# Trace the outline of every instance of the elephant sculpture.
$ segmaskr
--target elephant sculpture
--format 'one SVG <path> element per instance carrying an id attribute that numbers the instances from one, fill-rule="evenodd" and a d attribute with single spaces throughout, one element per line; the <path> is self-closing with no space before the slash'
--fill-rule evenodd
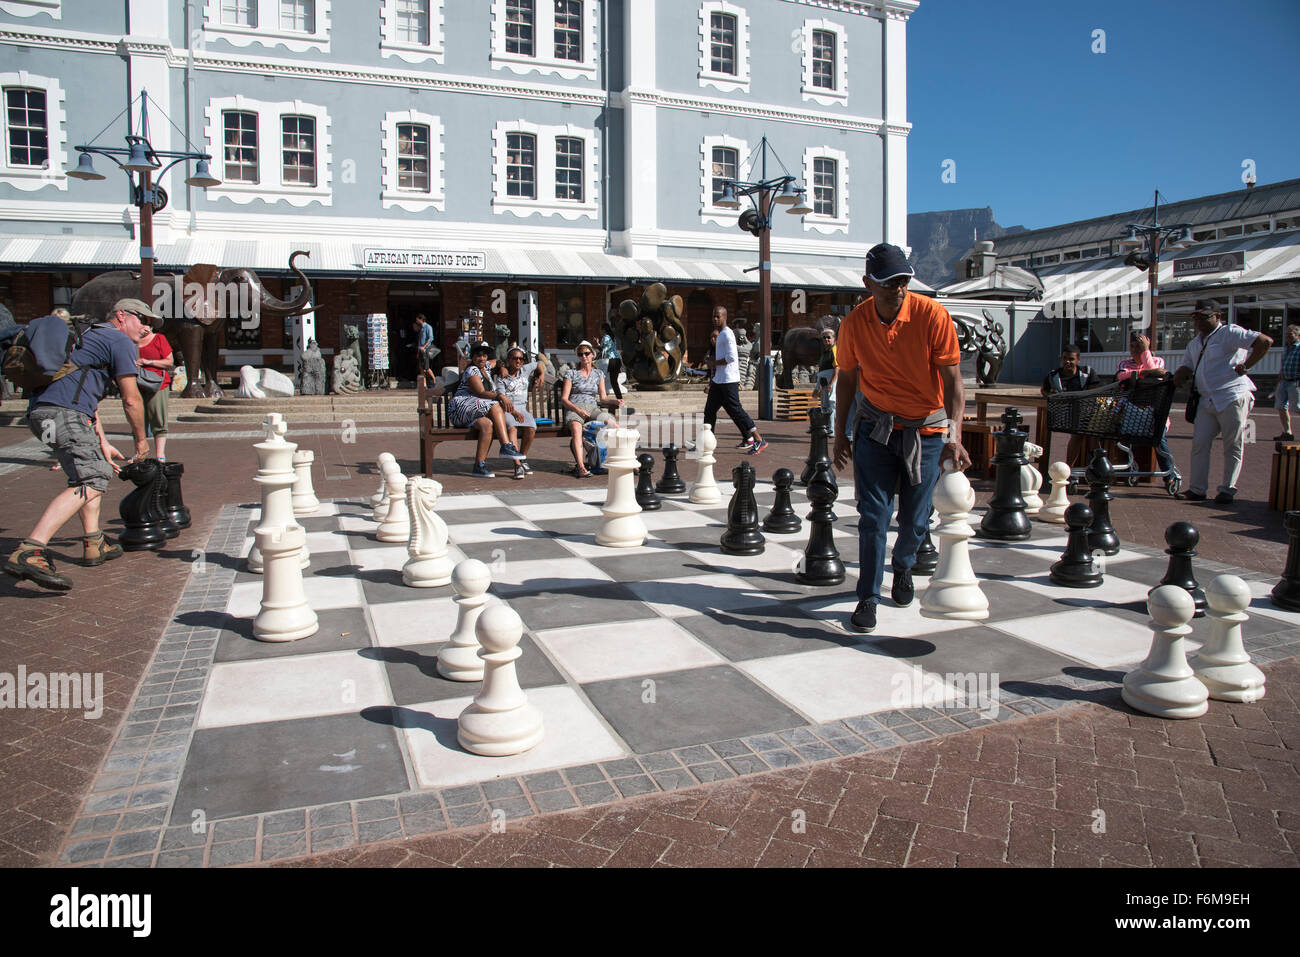
<path id="1" fill-rule="evenodd" d="M 616 330 L 625 371 L 639 384 L 652 388 L 661 387 L 676 380 L 682 370 L 685 330 L 681 323 L 684 302 L 679 294 L 669 298 L 665 284 L 655 283 L 646 288 L 639 303 L 629 299 L 620 303 L 611 319 L 611 327 Z"/>
<path id="2" fill-rule="evenodd" d="M 824 346 L 822 334 L 826 328 L 838 331 L 839 319 L 834 316 L 827 316 L 818 319 L 813 326 L 795 327 L 787 330 L 781 340 L 782 371 L 778 386 L 788 389 L 792 387 L 795 367 L 810 366 L 814 369 L 819 365 Z"/>
<path id="3" fill-rule="evenodd" d="M 169 343 L 183 355 L 187 384 L 183 396 L 221 398 L 222 392 L 216 379 L 221 331 L 228 319 L 260 321 L 264 317 L 286 317 L 314 311 L 313 290 L 307 277 L 296 265 L 297 257 L 311 254 L 297 250 L 290 255 L 289 265 L 302 287 L 293 300 L 281 300 L 271 295 L 253 270 L 240 267 L 221 269 L 211 264 L 197 264 L 183 275 L 157 275 L 152 296 L 144 297 L 165 320 L 163 332 Z M 140 273 L 121 269 L 94 277 L 74 293 L 70 309 L 76 315 L 88 315 L 100 319 L 107 317 L 114 304 L 122 298 L 141 298 Z M 200 370 L 207 386 L 200 386 Z"/>

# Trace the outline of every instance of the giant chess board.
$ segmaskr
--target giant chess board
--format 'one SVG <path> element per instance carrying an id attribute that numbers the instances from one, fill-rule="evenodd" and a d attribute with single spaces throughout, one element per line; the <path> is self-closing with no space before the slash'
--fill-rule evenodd
<path id="1" fill-rule="evenodd" d="M 684 496 L 662 496 L 663 510 L 642 514 L 650 536 L 640 548 L 608 548 L 594 542 L 605 486 L 576 482 L 571 490 L 534 491 L 501 481 L 499 493 L 443 496 L 436 509 L 450 528 L 451 559 L 477 558 L 492 569 L 491 596 L 519 613 L 526 629 L 517 670 L 529 700 L 544 715 L 545 739 L 533 750 L 504 759 L 471 755 L 456 743 L 456 719 L 480 686 L 439 677 L 435 657 L 457 619 L 451 586 L 415 590 L 400 580 L 407 547 L 377 542 L 368 503 L 336 501 L 301 519 L 312 555 L 304 586 L 321 626 L 311 638 L 278 645 L 251 638 L 263 581 L 242 569 L 259 513 L 254 506 L 227 506 L 166 633 L 129 718 L 64 852 L 64 860 L 173 864 L 215 864 L 260 861 L 602 802 L 889 746 L 1060 707 L 1114 685 L 1151 645 L 1144 599 L 1167 565 L 1154 550 L 1128 547 L 1104 561 L 1105 584 L 1082 591 L 1051 585 L 1047 571 L 1064 549 L 1064 528 L 1035 522 L 1031 540 L 1012 544 L 971 540 L 971 558 L 991 608 L 986 622 L 927 620 L 918 610 L 927 579 L 916 577 L 917 600 L 905 609 L 891 605 L 887 571 L 878 630 L 870 636 L 847 631 L 857 576 L 856 514 L 851 500 L 838 502 L 834 540 L 850 572 L 844 585 L 825 589 L 798 584 L 795 573 L 808 532 L 768 536 L 763 555 L 736 558 L 719 551 L 730 487 L 721 482 L 722 506 L 692 506 Z M 1257 662 L 1294 653 L 1300 618 L 1259 598 L 1244 631 Z M 155 810 L 157 841 L 129 852 L 95 839 L 96 826 L 138 807 Z M 1197 559 L 1201 585 L 1227 568 Z M 1238 571 L 1262 597 L 1272 584 L 1261 575 Z M 757 491 L 761 514 L 772 504 L 773 488 L 763 483 Z M 1195 620 L 1189 651 L 1208 633 L 1206 619 Z M 808 512 L 796 488 L 795 511 Z"/>

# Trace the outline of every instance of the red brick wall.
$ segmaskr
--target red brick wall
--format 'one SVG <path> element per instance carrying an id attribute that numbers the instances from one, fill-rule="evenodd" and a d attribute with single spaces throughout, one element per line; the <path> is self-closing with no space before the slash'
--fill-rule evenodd
<path id="1" fill-rule="evenodd" d="M 52 278 L 49 274 L 33 273 L 16 273 L 12 279 L 12 302 L 8 304 L 17 322 L 24 323 L 33 318 L 48 315 L 53 307 L 52 295 L 53 289 Z"/>

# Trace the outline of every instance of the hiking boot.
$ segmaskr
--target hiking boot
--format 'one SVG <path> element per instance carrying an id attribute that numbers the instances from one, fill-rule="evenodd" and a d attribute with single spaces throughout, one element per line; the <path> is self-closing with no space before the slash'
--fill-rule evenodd
<path id="1" fill-rule="evenodd" d="M 914 588 L 911 570 L 902 570 L 894 569 L 893 574 L 893 579 L 891 591 L 891 597 L 896 604 L 902 607 L 909 606 L 914 597 Z"/>
<path id="2" fill-rule="evenodd" d="M 495 473 L 488 468 L 485 462 L 481 461 L 475 464 L 472 470 L 471 475 L 475 477 L 491 478 L 495 478 Z"/>
<path id="3" fill-rule="evenodd" d="M 4 569 L 6 573 L 20 580 L 29 580 L 43 588 L 56 591 L 66 591 L 72 588 L 71 580 L 56 572 L 52 561 L 49 557 L 44 546 L 35 545 L 25 542 L 13 554 L 5 564 Z"/>
<path id="4" fill-rule="evenodd" d="M 875 630 L 877 623 L 877 603 L 862 599 L 858 604 L 850 619 L 850 628 L 854 631 L 860 633 L 870 633 Z"/>
<path id="5" fill-rule="evenodd" d="M 84 542 L 83 565 L 92 567 L 122 556 L 124 552 L 119 544 L 109 542 L 102 531 L 91 535 L 82 536 Z"/>

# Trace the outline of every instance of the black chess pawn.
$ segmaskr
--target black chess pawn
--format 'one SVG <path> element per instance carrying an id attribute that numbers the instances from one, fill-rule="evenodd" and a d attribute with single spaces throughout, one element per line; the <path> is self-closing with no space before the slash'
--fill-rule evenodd
<path id="1" fill-rule="evenodd" d="M 1284 525 L 1289 537 L 1288 551 L 1283 576 L 1270 592 L 1270 600 L 1275 606 L 1291 611 L 1300 611 L 1300 511 L 1287 511 L 1284 518 Z"/>
<path id="2" fill-rule="evenodd" d="M 1115 498 L 1109 491 L 1114 478 L 1114 470 L 1103 449 L 1096 448 L 1085 472 L 1085 479 L 1089 484 L 1088 503 L 1094 513 L 1089 536 L 1089 545 L 1092 552 L 1100 551 L 1107 555 L 1116 555 L 1120 549 L 1120 543 L 1109 516 L 1109 503 Z M 1204 607 L 1204 598 L 1202 597 L 1200 609 Z"/>
<path id="3" fill-rule="evenodd" d="M 118 509 L 126 529 L 117 538 L 125 551 L 158 550 L 163 546 L 167 538 L 166 518 L 161 506 L 165 477 L 160 463 L 155 459 L 147 459 L 128 464 L 120 473 L 121 480 L 133 482 L 136 487 L 122 499 Z"/>
<path id="4" fill-rule="evenodd" d="M 1029 463 L 1023 452 L 1028 433 L 1020 428 L 1022 419 L 1017 409 L 1008 407 L 1001 417 L 1003 429 L 993 435 L 996 449 L 992 462 L 996 468 L 995 491 L 981 522 L 977 535 L 982 538 L 1003 541 L 1020 541 L 1030 538 L 1032 529 L 1021 490 L 1021 476 L 1023 467 Z"/>
<path id="5" fill-rule="evenodd" d="M 937 567 L 938 559 L 938 550 L 933 541 L 929 522 L 927 519 L 924 537 L 918 547 L 915 564 L 912 570 L 914 574 L 926 576 L 931 575 Z"/>
<path id="6" fill-rule="evenodd" d="M 802 523 L 792 507 L 791 492 L 794 481 L 793 471 L 783 468 L 776 471 L 773 478 L 775 489 L 775 499 L 772 507 L 762 524 L 763 531 L 775 534 L 786 534 L 798 532 Z"/>
<path id="7" fill-rule="evenodd" d="M 734 492 L 728 508 L 728 523 L 719 543 L 723 553 L 738 555 L 760 555 L 765 550 L 765 540 L 759 529 L 758 509 L 755 497 L 756 474 L 753 466 L 745 461 L 733 469 L 732 477 Z"/>
<path id="8" fill-rule="evenodd" d="M 807 517 L 810 523 L 810 535 L 801 567 L 795 575 L 800 583 L 817 586 L 839 585 L 845 581 L 845 567 L 833 542 L 833 529 L 836 518 L 832 508 L 839 490 L 831 478 L 831 469 L 827 463 L 820 463 L 808 485 L 807 495 L 813 507 Z"/>
<path id="9" fill-rule="evenodd" d="M 663 448 L 664 464 L 663 476 L 655 486 L 655 491 L 662 494 L 681 494 L 686 492 L 687 487 L 678 472 L 677 462 L 679 451 L 673 443 Z"/>
<path id="10" fill-rule="evenodd" d="M 168 462 L 163 465 L 163 470 L 166 480 L 165 503 L 165 509 L 171 521 L 180 529 L 188 528 L 191 523 L 191 516 L 188 507 L 184 504 L 182 495 L 181 478 L 184 472 L 184 464 L 177 462 Z"/>
<path id="11" fill-rule="evenodd" d="M 820 463 L 827 464 L 829 480 L 833 485 L 837 484 L 829 452 L 829 437 L 830 431 L 828 414 L 819 408 L 809 410 L 810 430 L 810 452 L 798 483 L 803 486 L 809 485 Z"/>
<path id="12" fill-rule="evenodd" d="M 1196 580 L 1192 560 L 1197 554 L 1195 548 L 1199 541 L 1199 532 L 1191 523 L 1179 521 L 1168 526 L 1165 533 L 1165 539 L 1169 547 L 1164 552 L 1170 556 L 1166 572 L 1159 585 L 1174 585 L 1187 591 L 1193 599 L 1195 608 L 1194 617 L 1203 617 L 1207 606 L 1205 593 Z"/>
<path id="13" fill-rule="evenodd" d="M 1074 503 L 1066 509 L 1064 517 L 1069 533 L 1067 545 L 1061 559 L 1051 566 L 1049 578 L 1053 584 L 1074 588 L 1089 588 L 1101 586 L 1103 577 L 1094 564 L 1092 554 L 1088 544 L 1088 532 L 1093 520 L 1092 510 L 1085 503 Z"/>
<path id="14" fill-rule="evenodd" d="M 642 453 L 637 458 L 639 464 L 635 494 L 636 501 L 643 511 L 650 511 L 662 509 L 662 504 L 653 486 L 653 471 L 654 461 L 653 456 L 648 453 Z"/>

